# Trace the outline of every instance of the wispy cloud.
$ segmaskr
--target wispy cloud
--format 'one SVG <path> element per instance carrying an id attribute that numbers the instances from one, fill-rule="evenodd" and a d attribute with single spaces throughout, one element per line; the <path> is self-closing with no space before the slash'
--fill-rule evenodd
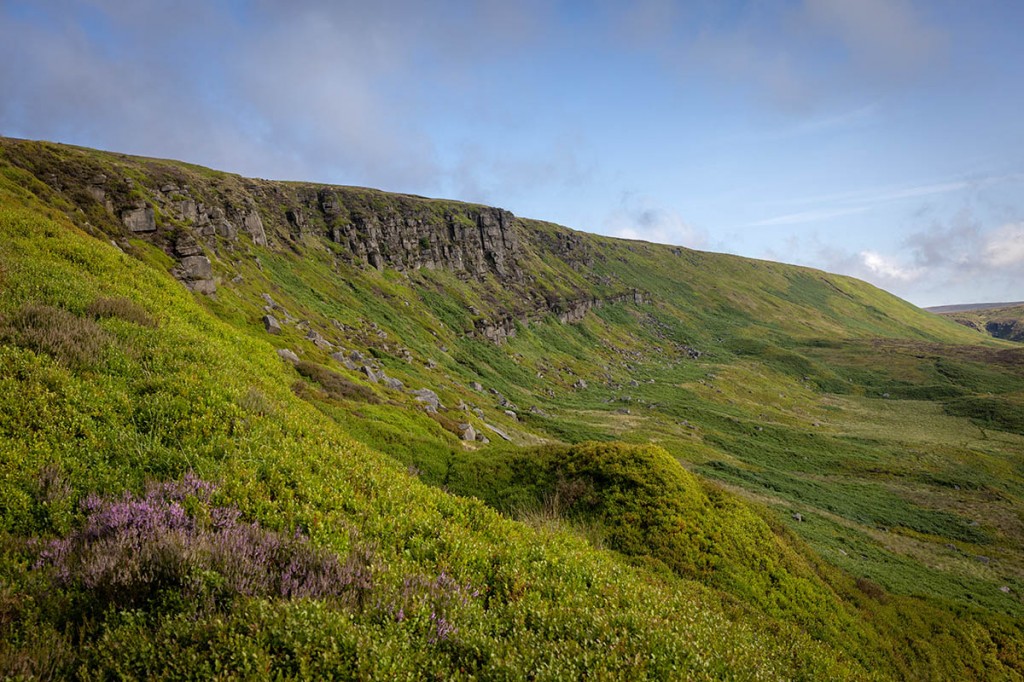
<path id="1" fill-rule="evenodd" d="M 675 210 L 661 206 L 652 197 L 626 192 L 622 197 L 619 207 L 608 214 L 605 219 L 603 232 L 618 237 L 628 239 L 640 239 L 657 243 L 677 245 L 698 248 L 705 247 L 708 241 L 707 234 L 695 227 L 687 221 Z"/>
<path id="2" fill-rule="evenodd" d="M 823 221 L 838 217 L 866 212 L 878 206 L 904 200 L 947 194 L 1020 179 L 1019 175 L 1014 174 L 971 179 L 961 179 L 942 182 L 861 190 L 787 200 L 777 203 L 785 205 L 820 205 L 811 209 L 782 214 L 745 224 L 743 227 L 757 227 L 800 224 Z"/>
<path id="3" fill-rule="evenodd" d="M 865 212 L 869 210 L 870 206 L 855 206 L 853 207 L 809 210 L 776 216 L 771 218 L 746 224 L 742 227 L 760 227 L 790 225 L 818 222 L 838 217 Z"/>

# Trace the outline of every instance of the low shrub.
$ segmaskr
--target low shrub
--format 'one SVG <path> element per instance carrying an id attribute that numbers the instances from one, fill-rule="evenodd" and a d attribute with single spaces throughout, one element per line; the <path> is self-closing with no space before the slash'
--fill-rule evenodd
<path id="1" fill-rule="evenodd" d="M 62 308 L 36 303 L 26 303 L 16 311 L 0 319 L 0 341 L 8 343 L 40 353 L 49 354 L 62 364 L 75 368 L 85 366 L 95 361 L 110 340 L 110 335 L 92 319 L 80 317 Z"/>
<path id="2" fill-rule="evenodd" d="M 321 365 L 303 360 L 296 365 L 296 370 L 302 375 L 314 381 L 321 386 L 329 397 L 338 400 L 358 400 L 363 402 L 376 403 L 380 401 L 370 388 L 351 382 L 343 376 Z"/>
<path id="3" fill-rule="evenodd" d="M 146 311 L 143 307 L 128 298 L 120 297 L 100 297 L 93 301 L 86 309 L 87 314 L 95 319 L 118 318 L 142 326 L 153 328 L 157 328 L 157 323 Z"/>
<path id="4" fill-rule="evenodd" d="M 344 564 L 335 554 L 317 550 L 300 531 L 288 535 L 264 529 L 255 522 L 245 523 L 238 508 L 210 505 L 214 485 L 190 475 L 179 481 L 152 485 L 142 497 L 128 494 L 112 500 L 89 495 L 81 504 L 86 516 L 83 526 L 65 537 L 45 544 L 34 567 L 46 571 L 60 588 L 81 588 L 99 613 L 111 604 L 121 609 L 139 607 L 168 591 L 191 599 L 206 598 L 219 603 L 237 596 L 299 598 L 349 597 L 358 606 L 371 588 L 370 555 L 357 552 Z"/>

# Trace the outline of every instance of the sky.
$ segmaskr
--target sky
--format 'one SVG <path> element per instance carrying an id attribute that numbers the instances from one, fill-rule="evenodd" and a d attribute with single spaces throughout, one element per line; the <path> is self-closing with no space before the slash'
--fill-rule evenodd
<path id="1" fill-rule="evenodd" d="M 922 306 L 1024 299 L 1024 27 L 1024 3 L 1016 0 L 596 0 L 569 2 L 524 0 L 428 1 L 263 0 L 0 0 L 0 134 L 183 160 L 255 177 L 346 184 L 485 203 L 590 232 L 794 263 L 857 276 Z"/>

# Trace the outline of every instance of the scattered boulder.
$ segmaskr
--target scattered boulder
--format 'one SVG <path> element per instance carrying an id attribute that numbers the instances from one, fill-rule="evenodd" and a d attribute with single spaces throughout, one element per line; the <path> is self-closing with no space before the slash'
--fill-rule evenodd
<path id="1" fill-rule="evenodd" d="M 505 409 L 504 414 L 510 418 L 516 421 L 518 421 L 518 416 L 516 412 L 511 410 L 506 410 Z"/>
<path id="2" fill-rule="evenodd" d="M 359 367 L 343 352 L 337 351 L 330 355 L 331 358 L 340 363 L 348 369 L 354 371 Z"/>
<path id="3" fill-rule="evenodd" d="M 443 407 L 436 393 L 428 388 L 421 388 L 410 392 L 413 394 L 418 402 L 424 403 L 428 410 L 434 412 Z"/>
<path id="4" fill-rule="evenodd" d="M 275 335 L 280 334 L 282 330 L 280 325 L 276 318 L 269 314 L 263 316 L 262 321 L 267 332 Z"/>
<path id="5" fill-rule="evenodd" d="M 404 390 L 404 383 L 396 378 L 394 378 L 383 374 L 383 383 L 389 388 L 396 390 Z"/>
<path id="6" fill-rule="evenodd" d="M 490 441 L 483 433 L 477 432 L 475 437 L 477 442 L 484 444 L 488 444 Z"/>
<path id="7" fill-rule="evenodd" d="M 314 330 L 309 330 L 306 335 L 306 338 L 314 343 L 318 348 L 325 349 L 331 349 L 334 347 L 332 343 L 325 338 L 318 332 Z"/>
<path id="8" fill-rule="evenodd" d="M 587 382 L 584 379 L 580 378 L 573 385 L 574 388 L 579 389 L 586 389 L 588 386 Z"/>
<path id="9" fill-rule="evenodd" d="M 461 440 L 466 441 L 475 441 L 477 437 L 476 431 L 470 423 L 461 423 L 458 425 Z"/>
<path id="10" fill-rule="evenodd" d="M 999 590 L 1003 593 L 1008 594 L 1011 592 L 1011 588 L 1006 585 L 1002 585 L 1004 586 L 1000 586 Z"/>
<path id="11" fill-rule="evenodd" d="M 379 374 L 375 369 L 368 365 L 364 365 L 360 367 L 360 371 L 364 373 L 369 380 L 377 384 L 382 378 L 382 374 Z"/>
<path id="12" fill-rule="evenodd" d="M 280 358 L 293 364 L 298 364 L 300 361 L 299 357 L 292 351 L 289 349 L 278 349 L 277 352 Z"/>
<path id="13" fill-rule="evenodd" d="M 484 391 L 484 387 L 478 382 L 475 381 L 470 383 L 470 385 L 469 385 L 471 389 L 479 392 L 483 392 Z"/>
<path id="14" fill-rule="evenodd" d="M 799 522 L 803 522 L 804 518 L 801 513 L 797 512 L 792 514 L 792 518 L 796 521 Z"/>
<path id="15" fill-rule="evenodd" d="M 510 441 L 512 440 L 509 435 L 499 428 L 485 422 L 484 426 L 488 429 L 493 432 L 506 441 Z"/>

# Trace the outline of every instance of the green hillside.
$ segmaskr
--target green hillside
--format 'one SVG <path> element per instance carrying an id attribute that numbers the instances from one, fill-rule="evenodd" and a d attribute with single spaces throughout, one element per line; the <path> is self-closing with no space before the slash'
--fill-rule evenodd
<path id="1" fill-rule="evenodd" d="M 9 677 L 641 679 L 1016 679 L 1024 676 L 1024 350 L 923 311 L 861 281 L 804 268 L 581 233 L 486 207 L 354 188 L 252 180 L 184 164 L 33 142 L 1 140 L 0 149 L 0 670 Z"/>

